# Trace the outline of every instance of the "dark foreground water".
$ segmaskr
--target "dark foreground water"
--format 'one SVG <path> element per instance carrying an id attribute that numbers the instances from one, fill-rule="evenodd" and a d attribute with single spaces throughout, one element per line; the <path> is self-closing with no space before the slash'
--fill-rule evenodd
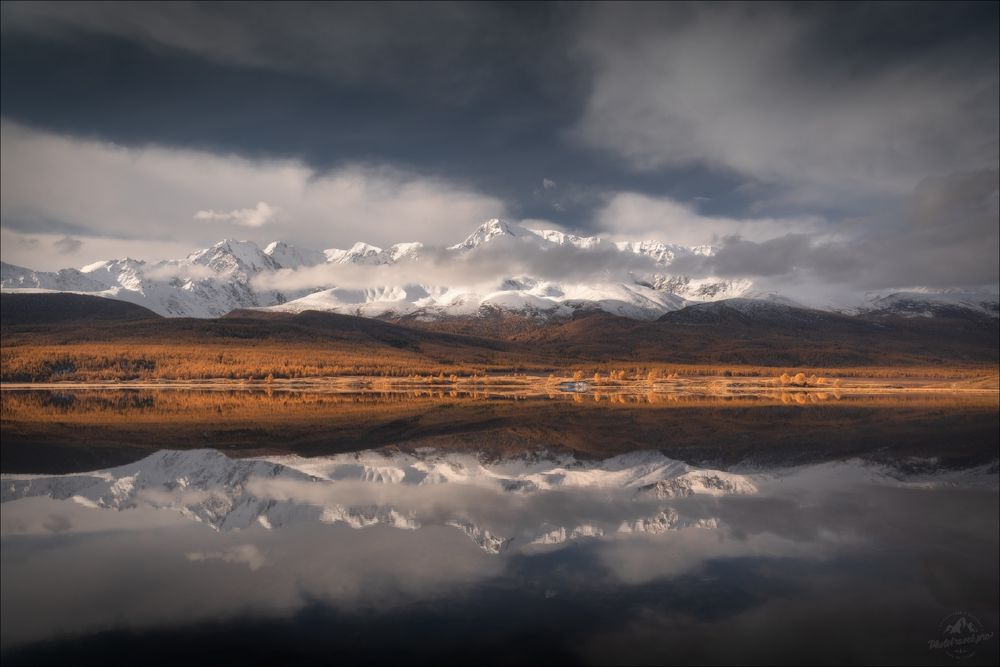
<path id="1" fill-rule="evenodd" d="M 121 394 L 4 394 L 4 458 L 0 523 L 0 648 L 4 664 L 265 663 L 855 663 L 996 664 L 1000 546 L 994 404 L 945 399 L 896 404 L 771 398 L 754 403 L 544 400 L 454 397 L 324 397 Z M 113 465 L 97 472 L 86 457 L 109 459 Z M 76 460 L 60 452 L 89 452 Z M 379 449 L 357 446 L 366 437 Z"/>

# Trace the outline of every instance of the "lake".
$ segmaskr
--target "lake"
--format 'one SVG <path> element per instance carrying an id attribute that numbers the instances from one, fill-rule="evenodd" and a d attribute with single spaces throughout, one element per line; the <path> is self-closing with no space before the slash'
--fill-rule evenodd
<path id="1" fill-rule="evenodd" d="M 497 387 L 476 392 L 439 388 L 124 388 L 4 390 L 0 535 L 3 663 L 7 664 L 224 662 L 620 663 L 996 663 L 1000 548 L 996 392 L 885 390 L 880 392 L 704 389 L 668 393 Z"/>

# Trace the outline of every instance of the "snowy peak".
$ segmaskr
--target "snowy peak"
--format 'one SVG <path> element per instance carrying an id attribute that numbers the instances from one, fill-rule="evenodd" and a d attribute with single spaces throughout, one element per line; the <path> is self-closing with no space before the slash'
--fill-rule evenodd
<path id="1" fill-rule="evenodd" d="M 357 242 L 349 250 L 329 249 L 324 251 L 327 263 L 374 265 L 390 263 L 395 260 L 387 252 L 376 246 L 363 242 Z"/>
<path id="2" fill-rule="evenodd" d="M 339 263 L 372 264 L 378 264 L 385 263 L 382 259 L 382 249 L 373 245 L 362 242 L 357 242 L 340 258 Z"/>
<path id="3" fill-rule="evenodd" d="M 138 291 L 142 289 L 144 279 L 143 274 L 146 267 L 146 262 L 129 258 L 111 260 L 96 262 L 82 268 L 81 272 L 109 287 L 119 286 L 128 289 Z"/>
<path id="4" fill-rule="evenodd" d="M 393 261 L 397 261 L 418 259 L 421 251 L 424 247 L 422 243 L 417 242 L 396 243 L 384 252 Z"/>
<path id="5" fill-rule="evenodd" d="M 321 251 L 314 250 L 292 246 L 282 241 L 273 241 L 264 248 L 263 252 L 274 259 L 282 268 L 293 269 L 318 265 L 327 261 L 326 255 Z"/>
<path id="6" fill-rule="evenodd" d="M 497 238 L 507 237 L 514 238 L 533 234 L 528 230 L 522 227 L 510 224 L 500 218 L 493 218 L 485 222 L 462 242 L 447 248 L 451 250 L 470 250 L 481 246 Z"/>
<path id="7" fill-rule="evenodd" d="M 571 245 L 583 249 L 588 249 L 596 247 L 606 241 L 599 237 L 582 237 L 555 230 L 538 230 L 530 229 L 529 231 L 545 241 L 557 245 Z"/>
<path id="8" fill-rule="evenodd" d="M 189 255 L 187 261 L 193 264 L 207 267 L 220 274 L 230 274 L 240 278 L 244 281 L 261 272 L 281 268 L 274 258 L 260 250 L 258 246 L 252 242 L 226 239 L 206 249 Z"/>

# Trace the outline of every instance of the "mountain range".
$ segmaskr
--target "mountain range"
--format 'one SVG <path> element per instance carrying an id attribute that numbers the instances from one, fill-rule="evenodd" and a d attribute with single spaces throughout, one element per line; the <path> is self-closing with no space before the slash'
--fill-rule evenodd
<path id="1" fill-rule="evenodd" d="M 462 241 L 443 249 L 427 247 L 418 242 L 399 243 L 383 249 L 360 241 L 348 249 L 314 250 L 276 241 L 261 248 L 251 241 L 224 240 L 181 259 L 150 262 L 127 258 L 96 262 L 83 267 L 41 272 L 0 262 L 0 287 L 6 292 L 73 292 L 129 301 L 168 317 L 214 318 L 238 309 L 261 309 L 292 312 L 315 310 L 370 317 L 423 321 L 513 314 L 543 321 L 569 318 L 581 311 L 600 311 L 635 320 L 654 320 L 692 305 L 724 301 L 748 316 L 755 313 L 755 304 L 776 304 L 855 314 L 882 313 L 924 317 L 957 310 L 997 318 L 999 298 L 995 292 L 919 289 L 860 294 L 847 304 L 804 303 L 773 291 L 761 291 L 750 278 L 692 277 L 672 268 L 679 261 L 715 254 L 715 246 L 685 246 L 655 241 L 617 242 L 599 237 L 582 237 L 553 230 L 535 230 L 491 218 Z M 526 254 L 572 265 L 571 279 L 532 274 L 518 261 Z M 464 267 L 464 271 L 434 271 L 453 265 Z"/>

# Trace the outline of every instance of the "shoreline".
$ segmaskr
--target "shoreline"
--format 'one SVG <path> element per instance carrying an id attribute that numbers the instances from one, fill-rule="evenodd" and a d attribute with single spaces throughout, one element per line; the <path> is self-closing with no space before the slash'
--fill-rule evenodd
<path id="1" fill-rule="evenodd" d="M 932 378 L 896 377 L 811 378 L 797 383 L 772 376 L 742 377 L 698 376 L 648 380 L 601 380 L 596 383 L 588 379 L 515 375 L 472 378 L 444 379 L 435 377 L 419 378 L 388 378 L 376 376 L 354 376 L 261 380 L 233 380 L 225 378 L 198 380 L 136 380 L 93 382 L 0 382 L 0 391 L 127 390 L 321 391 L 355 393 L 427 390 L 473 393 L 501 391 L 528 391 L 564 394 L 703 394 L 752 395 L 777 392 L 788 393 L 888 394 L 911 393 L 938 393 L 988 396 L 1000 394 L 995 375 L 954 381 Z"/>

